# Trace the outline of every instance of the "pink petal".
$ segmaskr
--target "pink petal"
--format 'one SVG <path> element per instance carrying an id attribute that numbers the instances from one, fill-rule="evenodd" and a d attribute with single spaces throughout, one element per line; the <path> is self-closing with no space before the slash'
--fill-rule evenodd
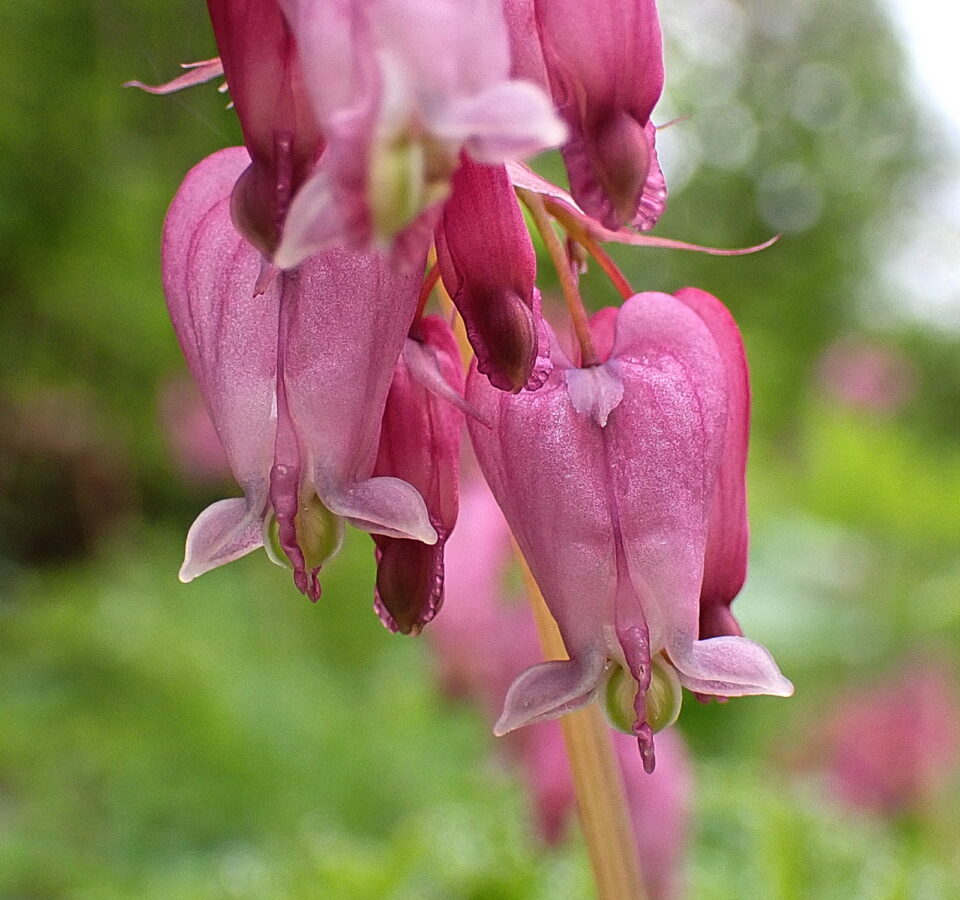
<path id="1" fill-rule="evenodd" d="M 540 45 L 534 10 L 535 4 L 534 0 L 503 0 L 504 14 L 509 34 L 511 66 L 511 77 L 530 81 L 544 88 L 548 88 L 547 74 Z"/>
<path id="2" fill-rule="evenodd" d="M 551 365 L 540 347 L 539 300 L 535 286 L 536 256 L 517 201 L 503 168 L 483 166 L 464 158 L 453 179 L 453 193 L 445 206 L 436 231 L 438 262 L 443 282 L 460 313 L 480 368 L 499 389 L 513 391 L 536 387 L 544 381 Z"/>
<path id="3" fill-rule="evenodd" d="M 620 531 L 629 575 L 642 608 L 653 652 L 665 646 L 671 654 L 696 639 L 708 506 L 721 453 L 726 413 L 726 372 L 708 328 L 692 310 L 668 294 L 645 293 L 634 296 L 621 309 L 611 361 L 617 361 L 625 392 L 605 431 L 611 480 L 616 495 Z"/>
<path id="4" fill-rule="evenodd" d="M 566 384 L 572 405 L 577 412 L 592 419 L 602 428 L 606 426 L 610 414 L 620 404 L 625 390 L 616 364 L 594 366 L 586 369 L 572 368 L 565 371 Z"/>
<path id="5" fill-rule="evenodd" d="M 163 262 L 164 286 L 171 318 L 189 367 L 201 390 L 235 477 L 247 496 L 265 497 L 266 481 L 272 459 L 275 428 L 276 337 L 278 324 L 278 297 L 275 289 L 255 298 L 253 291 L 260 269 L 260 256 L 235 230 L 230 219 L 230 192 L 238 173 L 250 162 L 244 148 L 227 148 L 207 158 L 188 173 L 169 210 L 164 225 Z"/>
<path id="6" fill-rule="evenodd" d="M 677 669 L 682 685 L 697 693 L 730 697 L 764 694 L 785 697 L 793 696 L 794 688 L 790 681 L 783 677 L 769 652 L 761 645 L 742 637 L 727 636 L 696 641 L 681 652 L 678 648 L 671 649 L 671 661 Z"/>
<path id="7" fill-rule="evenodd" d="M 276 0 L 241 2 L 234 0 L 209 0 L 208 7 L 230 92 L 251 158 L 250 168 L 239 181 L 233 199 L 234 220 L 239 231 L 268 257 L 276 248 L 291 199 L 310 172 L 323 147 L 320 132 L 305 92 L 300 55 L 293 35 Z"/>
<path id="8" fill-rule="evenodd" d="M 611 228 L 636 221 L 651 166 L 653 132 L 648 128 L 649 118 L 662 89 L 663 71 L 660 28 L 654 0 L 600 0 L 587 11 L 577 0 L 536 0 L 536 15 L 553 99 L 570 129 L 570 139 L 563 149 L 574 196 L 587 212 Z"/>
<path id="9" fill-rule="evenodd" d="M 608 487 L 604 469 L 603 431 L 572 408 L 561 369 L 555 370 L 539 391 L 508 394 L 492 388 L 473 366 L 468 380 L 467 396 L 493 428 L 468 420 L 468 427 L 481 469 L 557 622 L 571 658 L 605 647 L 604 620 L 612 611 L 616 586 L 615 534 L 608 507 Z"/>
<path id="10" fill-rule="evenodd" d="M 202 512 L 194 522 L 187 535 L 184 561 L 179 574 L 180 580 L 186 583 L 212 569 L 235 560 L 263 545 L 263 512 L 266 496 L 245 498 L 231 498 L 217 501 Z"/>
<path id="11" fill-rule="evenodd" d="M 748 370 L 742 340 L 732 316 L 719 300 L 706 292 L 693 288 L 684 288 L 677 293 L 678 299 L 696 312 L 706 324 L 719 348 L 726 370 L 728 403 L 723 454 L 711 505 L 701 598 L 700 637 L 706 638 L 724 634 L 741 634 L 740 629 L 728 608 L 744 584 L 747 567 L 748 527 L 746 504 L 746 467 L 749 436 L 750 394 Z"/>
<path id="12" fill-rule="evenodd" d="M 375 474 L 400 477 L 417 489 L 423 497 L 437 538 L 431 547 L 418 541 L 375 536 L 378 554 L 376 607 L 388 629 L 415 633 L 436 614 L 443 600 L 444 543 L 456 524 L 458 499 L 458 469 L 462 413 L 419 383 L 405 363 L 406 351 L 398 360 L 384 413 Z M 456 341 L 448 325 L 440 318 L 431 316 L 416 324 L 422 342 L 408 338 L 406 344 L 433 352 L 435 380 L 442 381 L 456 397 L 463 391 L 463 376 Z"/>
<path id="13" fill-rule="evenodd" d="M 525 670 L 512 684 L 505 699 L 503 713 L 494 727 L 494 735 L 501 736 L 526 725 L 552 719 L 583 706 L 592 700 L 598 688 L 606 663 L 605 653 L 599 648 L 591 652 L 581 652 L 576 658 L 544 662 Z"/>
<path id="14" fill-rule="evenodd" d="M 435 544 L 438 538 L 421 495 L 405 481 L 395 478 L 378 477 L 366 479 L 345 490 L 330 487 L 318 492 L 326 506 L 334 513 L 343 517 L 357 528 L 377 534 L 420 541 L 426 544 Z"/>
<path id="15" fill-rule="evenodd" d="M 461 144 L 476 161 L 489 164 L 498 164 L 510 159 L 522 159 L 558 145 L 566 138 L 567 130 L 555 114 L 549 99 L 540 88 L 529 82 L 503 81 L 477 95 L 453 104 L 432 122 L 432 130 L 441 139 Z"/>
<path id="16" fill-rule="evenodd" d="M 285 274 L 284 325 L 287 337 L 283 362 L 285 397 L 297 436 L 304 473 L 327 508 L 364 529 L 431 542 L 437 538 L 418 491 L 397 478 L 371 478 L 378 448 L 380 425 L 394 369 L 415 311 L 421 282 L 421 274 L 402 275 L 392 271 L 382 256 L 334 249 L 309 259 L 297 272 Z"/>

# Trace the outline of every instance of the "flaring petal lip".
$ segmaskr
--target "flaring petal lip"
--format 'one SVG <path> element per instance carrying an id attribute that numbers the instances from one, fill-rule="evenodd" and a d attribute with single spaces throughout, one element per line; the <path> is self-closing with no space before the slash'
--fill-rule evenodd
<path id="1" fill-rule="evenodd" d="M 788 697 L 792 689 L 765 648 L 733 635 L 698 641 L 701 594 L 713 491 L 723 462 L 733 373 L 742 365 L 742 347 L 718 340 L 699 309 L 671 295 L 650 293 L 632 296 L 615 315 L 594 317 L 600 343 L 611 350 L 607 361 L 591 369 L 575 369 L 558 354 L 554 372 L 539 392 L 513 395 L 495 391 L 473 370 L 468 383 L 468 398 L 494 426 L 493 431 L 468 423 L 478 460 L 556 620 L 573 664 L 548 663 L 520 675 L 499 726 L 500 731 L 561 713 L 587 700 L 597 681 L 607 660 L 625 661 L 635 676 L 649 664 L 650 655 L 664 651 L 685 685 L 698 692 L 734 696 L 765 693 Z M 601 665 L 586 662 L 599 652 Z M 740 447 L 731 457 L 738 467 Z"/>

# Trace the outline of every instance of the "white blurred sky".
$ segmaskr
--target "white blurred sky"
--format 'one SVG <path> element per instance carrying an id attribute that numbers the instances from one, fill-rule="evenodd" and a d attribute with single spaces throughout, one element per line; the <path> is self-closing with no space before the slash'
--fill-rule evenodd
<path id="1" fill-rule="evenodd" d="M 896 21 L 900 24 L 908 49 L 911 54 L 918 88 L 934 104 L 949 117 L 953 139 L 960 140 L 960 49 L 960 7 L 951 0 L 886 0 Z"/>
<path id="2" fill-rule="evenodd" d="M 947 140 L 941 167 L 919 187 L 918 206 L 920 213 L 896 225 L 890 235 L 890 253 L 884 270 L 899 294 L 897 311 L 954 332 L 960 331 L 960 6 L 949 0 L 886 0 L 911 58 L 915 91 L 929 114 L 942 114 L 941 122 L 935 123 L 935 130 Z"/>

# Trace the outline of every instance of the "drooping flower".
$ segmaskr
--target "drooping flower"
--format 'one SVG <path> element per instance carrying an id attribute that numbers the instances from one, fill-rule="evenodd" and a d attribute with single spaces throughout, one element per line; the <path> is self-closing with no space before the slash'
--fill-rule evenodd
<path id="1" fill-rule="evenodd" d="M 394 477 L 371 477 L 378 449 L 380 422 L 395 364 L 416 309 L 420 277 L 393 272 L 381 256 L 334 249 L 312 258 L 296 271 L 266 279 L 260 295 L 254 293 L 261 271 L 261 255 L 234 228 L 229 212 L 232 187 L 251 160 L 244 148 L 228 148 L 207 158 L 187 174 L 165 221 L 163 264 L 165 289 L 172 321 L 193 376 L 198 382 L 243 497 L 218 501 L 201 514 L 190 529 L 181 577 L 186 582 L 263 544 L 265 527 L 275 522 L 275 540 L 293 566 L 298 587 L 313 598 L 319 596 L 318 568 L 338 548 L 341 517 L 365 530 L 431 542 L 437 539 L 422 498 L 412 486 Z"/>
<path id="2" fill-rule="evenodd" d="M 478 162 L 493 164 L 524 157 L 561 142 L 565 130 L 543 90 L 530 82 L 511 80 L 508 36 L 500 0 L 335 0 L 280 0 L 299 48 L 314 111 L 327 145 L 321 164 L 294 200 L 277 257 L 278 265 L 290 268 L 320 248 L 339 243 L 353 246 L 390 245 L 407 230 L 430 231 L 440 204 L 448 195 L 461 150 Z"/>
<path id="3" fill-rule="evenodd" d="M 447 544 L 449 571 L 445 611 L 427 631 L 436 653 L 443 682 L 448 689 L 477 703 L 492 722 L 498 717 L 514 673 L 542 659 L 533 618 L 521 588 L 507 524 L 490 491 L 468 461 L 459 525 Z M 691 776 L 686 748 L 681 735 L 672 729 L 658 737 L 658 766 L 653 775 L 644 774 L 633 740 L 618 732 L 612 734 L 635 838 L 638 858 L 649 896 L 663 900 L 678 896 L 690 803 Z M 575 795 L 559 722 L 540 722 L 505 736 L 505 752 L 520 768 L 535 811 L 539 834 L 548 844 L 561 840 L 574 813 Z"/>
<path id="4" fill-rule="evenodd" d="M 537 389 L 545 380 L 550 367 L 540 313 L 540 296 L 536 285 L 536 255 L 505 167 L 480 165 L 465 156 L 452 180 L 453 193 L 444 207 L 435 235 L 439 269 L 445 286 L 464 321 L 465 331 L 477 358 L 479 369 L 495 387 L 505 390 Z"/>
<path id="5" fill-rule="evenodd" d="M 713 504 L 729 502 L 716 488 L 725 456 L 731 398 L 730 374 L 742 361 L 727 362 L 730 348 L 717 342 L 711 327 L 692 305 L 667 294 L 646 293 L 633 296 L 620 310 L 596 316 L 591 328 L 601 364 L 578 369 L 551 339 L 554 370 L 539 392 L 514 395 L 494 391 L 472 370 L 466 396 L 493 428 L 468 425 L 480 465 L 560 628 L 570 660 L 545 662 L 522 673 L 511 687 L 497 731 L 501 733 L 575 709 L 593 698 L 613 663 L 633 678 L 633 726 L 648 770 L 653 766 L 652 730 L 646 701 L 672 695 L 674 680 L 699 694 L 730 697 L 766 693 L 787 697 L 793 690 L 764 647 L 734 634 L 704 638 L 698 633 L 705 568 L 724 554 L 708 554 Z M 718 514 L 718 521 L 739 521 L 738 517 Z"/>
<path id="6" fill-rule="evenodd" d="M 462 399 L 464 381 L 457 343 L 448 325 L 437 316 L 428 316 L 418 321 L 397 363 L 383 416 L 379 450 L 374 475 L 398 477 L 416 488 L 424 499 L 437 540 L 432 544 L 381 534 L 374 534 L 378 563 L 375 606 L 385 625 L 392 631 L 415 634 L 436 615 L 444 599 L 444 546 L 457 521 L 460 436 L 463 422 Z"/>
<path id="7" fill-rule="evenodd" d="M 649 119 L 663 86 L 662 41 L 655 0 L 605 0 L 586 6 L 576 0 L 512 0 L 506 5 L 517 69 L 532 78 L 540 71 L 540 61 L 556 107 L 568 127 L 568 139 L 561 148 L 574 198 L 589 214 L 614 231 L 626 223 L 647 231 L 657 222 L 666 202 L 666 189 L 655 151 L 655 128 Z M 542 56 L 537 55 L 531 30 L 534 22 Z"/>

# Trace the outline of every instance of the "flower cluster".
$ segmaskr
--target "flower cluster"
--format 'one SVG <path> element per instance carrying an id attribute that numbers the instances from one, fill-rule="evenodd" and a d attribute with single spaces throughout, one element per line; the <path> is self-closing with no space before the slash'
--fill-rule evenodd
<path id="1" fill-rule="evenodd" d="M 190 528 L 181 578 L 186 581 L 263 545 L 272 558 L 292 567 L 297 588 L 317 600 L 322 567 L 340 546 L 345 522 L 373 534 L 378 564 L 376 608 L 389 629 L 416 634 L 437 612 L 443 600 L 443 545 L 456 524 L 460 441 L 464 418 L 482 470 L 561 630 L 570 658 L 532 666 L 513 682 L 497 729 L 500 733 L 574 709 L 605 689 L 615 719 L 638 739 L 646 768 L 653 768 L 652 732 L 673 720 L 681 683 L 701 696 L 792 692 L 765 648 L 743 638 L 729 608 L 746 575 L 745 478 L 749 401 L 745 355 L 735 323 L 720 302 L 699 290 L 635 294 L 600 245 L 611 240 L 635 245 L 690 246 L 643 234 L 656 223 L 667 199 L 650 116 L 663 84 L 660 28 L 653 0 L 598 0 L 589 12 L 571 0 L 207 0 L 220 55 L 155 91 L 164 92 L 224 74 L 246 145 L 216 152 L 188 173 L 165 219 L 163 270 L 170 315 L 244 497 L 217 501 Z M 556 268 L 577 337 L 568 346 L 542 317 L 535 250 L 521 205 L 525 206 Z M 577 278 L 589 254 L 609 274 L 627 302 L 586 319 Z M 557 146 L 568 170 L 570 192 L 544 181 L 523 160 Z M 459 321 L 474 358 L 465 380 L 452 322 Z M 443 315 L 426 314 L 435 293 Z"/>

